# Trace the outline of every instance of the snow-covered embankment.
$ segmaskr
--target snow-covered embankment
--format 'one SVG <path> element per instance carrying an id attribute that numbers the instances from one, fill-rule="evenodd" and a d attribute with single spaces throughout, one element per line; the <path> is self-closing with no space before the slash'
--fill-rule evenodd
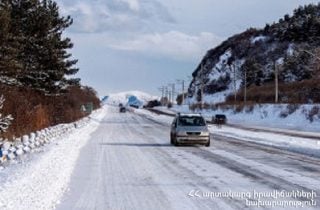
<path id="1" fill-rule="evenodd" d="M 99 124 L 99 120 L 103 118 L 105 114 L 104 108 L 94 113 L 90 117 L 71 124 L 59 125 L 19 139 L 12 144 L 6 143 L 4 153 L 8 159 L 7 164 L 11 162 L 10 167 L 3 168 L 0 172 L 0 209 L 26 209 L 30 210 L 35 209 L 52 209 L 58 204 L 61 197 L 67 189 L 70 178 L 81 149 L 90 138 L 90 134 L 95 131 Z"/>

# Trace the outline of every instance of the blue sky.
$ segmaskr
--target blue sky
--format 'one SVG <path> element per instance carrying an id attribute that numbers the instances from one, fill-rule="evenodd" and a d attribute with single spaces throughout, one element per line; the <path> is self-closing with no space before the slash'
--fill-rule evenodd
<path id="1" fill-rule="evenodd" d="M 159 94 L 157 87 L 173 82 L 177 79 L 187 79 L 208 50 L 216 46 L 228 37 L 241 32 L 250 27 L 262 27 L 267 23 L 272 23 L 287 13 L 291 14 L 294 8 L 309 3 L 318 3 L 314 0 L 190 0 L 186 1 L 176 0 L 57 0 L 63 15 L 71 15 L 75 23 L 67 30 L 65 35 L 71 38 L 75 46 L 71 51 L 75 58 L 80 59 L 77 65 L 80 69 L 77 76 L 81 78 L 82 84 L 94 87 L 101 96 L 116 92 L 131 90 L 139 90 L 153 94 Z"/>

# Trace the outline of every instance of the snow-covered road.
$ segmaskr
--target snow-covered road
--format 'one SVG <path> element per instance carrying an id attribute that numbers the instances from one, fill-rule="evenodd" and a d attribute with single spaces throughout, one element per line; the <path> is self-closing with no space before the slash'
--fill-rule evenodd
<path id="1" fill-rule="evenodd" d="M 136 113 L 118 113 L 118 107 L 105 106 L 107 114 L 102 120 L 97 120 L 99 127 L 91 135 L 90 139 L 82 149 L 69 185 L 69 189 L 64 195 L 57 209 L 63 210 L 78 209 L 108 209 L 112 210 L 137 209 L 167 209 L 256 209 L 258 204 L 261 208 L 284 209 L 319 209 L 320 205 L 320 164 L 318 159 L 262 145 L 213 134 L 212 146 L 208 148 L 195 146 L 183 147 L 174 147 L 169 144 L 169 125 Z"/>

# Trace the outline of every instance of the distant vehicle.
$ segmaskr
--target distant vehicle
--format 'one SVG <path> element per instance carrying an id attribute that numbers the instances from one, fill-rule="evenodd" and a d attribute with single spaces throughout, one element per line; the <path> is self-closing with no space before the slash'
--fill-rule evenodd
<path id="1" fill-rule="evenodd" d="M 121 103 L 120 102 L 118 106 L 120 107 L 123 107 L 123 104 Z"/>
<path id="2" fill-rule="evenodd" d="M 161 102 L 157 100 L 151 100 L 153 101 L 148 101 L 148 102 L 145 106 L 144 104 L 144 108 L 153 108 L 157 106 L 161 106 Z"/>
<path id="3" fill-rule="evenodd" d="M 134 108 L 139 109 L 139 106 L 138 105 L 130 104 L 129 106 Z"/>
<path id="4" fill-rule="evenodd" d="M 119 109 L 120 114 L 121 113 L 125 113 L 127 111 L 126 108 L 127 107 L 121 106 Z"/>
<path id="5" fill-rule="evenodd" d="M 225 124 L 227 123 L 227 119 L 226 115 L 222 114 L 216 114 L 216 115 L 212 117 L 212 122 L 215 124 L 220 125 Z"/>
<path id="6" fill-rule="evenodd" d="M 206 146 L 210 146 L 210 135 L 205 119 L 199 114 L 178 114 L 174 119 L 171 126 L 170 137 L 171 144 L 178 146 L 182 144 L 201 144 Z"/>

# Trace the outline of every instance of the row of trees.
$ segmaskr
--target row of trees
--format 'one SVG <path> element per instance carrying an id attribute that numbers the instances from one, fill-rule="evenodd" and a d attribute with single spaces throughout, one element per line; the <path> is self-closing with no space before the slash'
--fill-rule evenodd
<path id="1" fill-rule="evenodd" d="M 312 4 L 298 7 L 300 8 L 295 9 L 292 16 L 286 14 L 284 17 L 280 19 L 278 23 L 271 25 L 267 24 L 263 31 L 267 34 L 272 34 L 280 40 L 283 41 L 306 42 L 306 41 L 311 42 L 315 44 L 320 44 L 319 32 L 320 34 L 320 18 L 319 14 L 320 8 L 320 2 L 316 5 Z"/>
<path id="2" fill-rule="evenodd" d="M 80 109 L 83 105 L 90 104 L 95 109 L 100 108 L 100 102 L 94 89 L 80 85 L 80 79 L 72 77 L 79 71 L 75 66 L 78 61 L 73 59 L 70 50 L 73 46 L 71 40 L 62 34 L 72 23 L 71 17 L 62 17 L 59 13 L 59 8 L 56 2 L 49 0 L 0 0 L 0 86 L 1 94 L 6 98 L 5 105 L 2 107 L 4 99 L 0 97 L 0 118 L 0 138 L 11 138 L 14 136 L 21 136 L 31 132 L 61 123 L 68 123 L 79 119 L 89 114 Z"/>
<path id="3" fill-rule="evenodd" d="M 18 86 L 31 87 L 34 89 L 40 90 L 50 94 L 60 91 L 71 85 L 79 84 L 79 79 L 69 78 L 73 75 L 77 73 L 78 69 L 74 67 L 78 60 L 71 59 L 72 55 L 67 51 L 73 47 L 70 39 L 63 37 L 62 32 L 72 24 L 72 20 L 69 16 L 65 17 L 60 16 L 58 4 L 51 0 L 0 0 L 0 81 L 3 83 Z"/>

